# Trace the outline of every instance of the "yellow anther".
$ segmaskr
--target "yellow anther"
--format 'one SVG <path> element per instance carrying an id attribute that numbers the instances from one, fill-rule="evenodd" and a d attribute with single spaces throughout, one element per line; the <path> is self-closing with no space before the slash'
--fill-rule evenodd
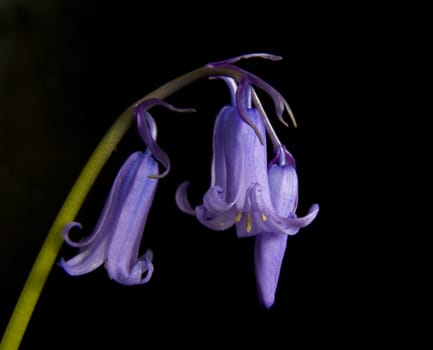
<path id="1" fill-rule="evenodd" d="M 238 211 L 238 212 L 234 220 L 235 223 L 239 222 L 241 219 L 242 215 L 242 211 Z"/>
<path id="2" fill-rule="evenodd" d="M 267 217 L 265 214 L 261 214 L 261 219 L 263 222 L 267 221 L 268 218 Z"/>
<path id="3" fill-rule="evenodd" d="M 247 220 L 246 231 L 249 233 L 252 229 L 252 220 L 251 213 L 248 213 L 247 216 Z"/>

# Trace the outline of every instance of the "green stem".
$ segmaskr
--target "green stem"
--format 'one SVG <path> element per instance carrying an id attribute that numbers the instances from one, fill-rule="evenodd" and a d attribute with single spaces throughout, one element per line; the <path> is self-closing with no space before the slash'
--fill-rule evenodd
<path id="1" fill-rule="evenodd" d="M 204 77 L 225 75 L 232 77 L 239 81 L 240 73 L 229 69 L 203 67 L 185 74 L 161 86 L 138 101 L 125 110 L 117 119 L 100 142 L 89 159 L 67 197 L 50 230 L 33 265 L 26 282 L 19 297 L 4 334 L 0 346 L 0 350 L 13 350 L 18 349 L 32 314 L 51 269 L 56 260 L 63 242 L 61 231 L 66 224 L 74 220 L 82 204 L 100 172 L 119 142 L 133 123 L 134 119 L 133 111 L 134 105 L 150 98 L 164 99 L 184 87 Z"/>

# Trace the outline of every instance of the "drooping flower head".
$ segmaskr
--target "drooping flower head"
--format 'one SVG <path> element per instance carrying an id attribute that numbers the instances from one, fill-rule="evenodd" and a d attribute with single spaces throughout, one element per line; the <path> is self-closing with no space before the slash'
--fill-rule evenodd
<path id="1" fill-rule="evenodd" d="M 203 204 L 192 210 L 186 198 L 186 192 L 187 183 L 182 184 L 177 194 L 177 200 L 180 207 L 190 213 L 194 213 L 202 224 L 214 230 L 224 230 L 236 224 L 239 236 L 254 235 L 258 227 L 252 222 L 266 220 L 266 212 L 252 207 L 252 196 L 256 190 L 260 191 L 265 188 L 263 195 L 270 204 L 267 180 L 267 165 L 266 138 L 262 144 L 255 131 L 244 121 L 236 107 L 236 99 L 233 94 L 236 87 L 232 81 L 228 80 L 232 95 L 232 105 L 224 106 L 216 118 L 214 129 L 212 169 L 210 189 L 204 195 Z M 261 118 L 257 111 L 249 106 L 245 110 L 249 122 L 255 125 L 255 129 L 260 135 L 265 135 L 265 129 Z"/>
<path id="2" fill-rule="evenodd" d="M 283 145 L 276 156 L 270 163 L 268 172 L 269 186 L 273 207 L 279 217 L 287 219 L 280 221 L 284 229 L 284 225 L 294 233 L 298 232 L 299 228 L 309 225 L 317 215 L 319 208 L 317 204 L 313 204 L 305 217 L 301 218 L 297 217 L 296 212 L 298 201 L 298 180 L 294 158 Z M 272 306 L 275 300 L 275 295 L 281 268 L 286 248 L 288 235 L 284 234 L 281 230 L 276 229 L 275 231 L 265 231 L 255 237 L 255 267 L 257 288 L 260 301 L 268 308 Z"/>
<path id="3" fill-rule="evenodd" d="M 275 60 L 280 57 L 271 55 L 253 54 L 211 64 L 215 66 L 236 69 L 243 74 L 238 82 L 225 78 L 231 93 L 231 104 L 223 107 L 216 118 L 213 136 L 213 152 L 210 187 L 203 197 L 203 203 L 193 209 L 187 199 L 186 192 L 188 185 L 187 181 L 180 185 L 176 194 L 176 201 L 180 209 L 195 216 L 203 225 L 214 230 L 224 230 L 236 224 L 237 237 L 256 236 L 255 253 L 256 276 L 259 298 L 266 307 L 270 307 L 274 302 L 275 294 L 288 236 L 296 234 L 300 228 L 307 226 L 317 215 L 319 208 L 317 204 L 312 205 L 306 217 L 297 217 L 296 212 L 298 197 L 298 184 L 294 158 L 279 141 L 254 91 L 255 86 L 268 93 L 274 101 L 278 118 L 283 121 L 282 114 L 286 109 L 295 124 L 293 115 L 285 99 L 271 86 L 259 78 L 234 66 L 233 63 L 240 59 L 258 56 Z M 268 165 L 266 139 L 266 131 L 274 145 L 275 157 Z"/>
<path id="4" fill-rule="evenodd" d="M 229 84 L 232 99 L 232 103 L 222 108 L 215 120 L 213 136 L 213 151 L 210 188 L 204 195 L 202 204 L 194 208 L 189 204 L 186 193 L 188 182 L 181 184 L 176 192 L 176 201 L 180 209 L 187 213 L 194 215 L 205 226 L 214 230 L 226 230 L 235 224 L 238 237 L 252 236 L 269 231 L 274 231 L 288 235 L 296 234 L 300 228 L 314 216 L 318 209 L 315 205 L 311 208 L 311 212 L 306 218 L 298 218 L 293 215 L 280 216 L 274 207 L 270 185 L 268 166 L 266 138 L 261 142 L 257 134 L 265 135 L 265 125 L 263 117 L 257 108 L 252 107 L 251 96 L 247 94 L 243 100 L 239 99 L 235 82 L 225 79 Z M 277 156 L 288 160 L 294 158 L 285 150 L 283 156 Z M 244 116 L 241 116 L 240 110 L 245 111 Z M 244 108 L 239 108 L 239 103 L 243 104 Z M 276 160 L 272 160 L 271 165 L 275 165 Z M 250 127 L 250 123 L 254 125 L 254 129 Z"/>
<path id="5" fill-rule="evenodd" d="M 170 165 L 168 156 L 156 143 L 157 128 L 154 120 L 148 111 L 149 108 L 157 104 L 162 105 L 172 110 L 181 111 L 160 100 L 152 99 L 136 106 L 135 111 L 138 131 L 144 142 L 149 147 L 143 152 L 137 151 L 130 155 L 117 174 L 101 215 L 91 235 L 75 243 L 69 236 L 69 231 L 76 226 L 82 227 L 79 223 L 73 222 L 66 225 L 63 233 L 64 239 L 69 245 L 79 248 L 79 253 L 74 257 L 66 261 L 62 259 L 59 264 L 69 275 L 81 275 L 92 271 L 104 264 L 110 278 L 124 285 L 142 284 L 148 282 L 153 272 L 152 251 L 148 249 L 143 255 L 139 256 L 140 246 L 144 229 L 148 215 L 156 190 L 159 178 L 168 172 Z M 157 159 L 165 166 L 166 171 L 160 175 Z"/>

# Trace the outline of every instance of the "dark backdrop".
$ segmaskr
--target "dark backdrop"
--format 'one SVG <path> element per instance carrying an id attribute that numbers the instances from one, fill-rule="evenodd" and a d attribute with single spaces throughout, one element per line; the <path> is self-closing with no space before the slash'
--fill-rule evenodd
<path id="1" fill-rule="evenodd" d="M 373 35 L 368 28 L 377 27 L 384 16 L 373 8 L 343 8 L 327 4 L 298 6 L 272 1 L 235 7 L 231 2 L 198 3 L 193 5 L 184 3 L 115 1 L 9 1 L 0 6 L 0 252 L 0 329 L 4 329 L 17 297 L 53 219 L 89 155 L 116 117 L 129 105 L 164 82 L 209 62 L 251 52 L 268 52 L 284 56 L 283 62 L 243 61 L 241 65 L 272 83 L 289 100 L 300 127 L 286 129 L 274 120 L 280 137 L 297 159 L 300 188 L 299 215 L 303 215 L 314 201 L 322 207 L 316 221 L 289 240 L 274 307 L 266 312 L 256 298 L 253 256 L 253 239 L 237 239 L 233 228 L 224 232 L 212 232 L 175 208 L 174 192 L 180 181 L 192 180 L 191 196 L 197 203 L 209 184 L 212 124 L 218 110 L 229 98 L 221 81 L 200 81 L 167 99 L 176 106 L 197 108 L 196 115 L 180 115 L 159 109 L 154 112 L 160 130 L 159 142 L 172 158 L 172 173 L 161 181 L 143 238 L 143 248 L 153 248 L 155 272 L 149 284 L 127 288 L 109 280 L 103 268 L 84 276 L 72 278 L 54 265 L 23 341 L 22 348 L 101 348 L 120 343 L 121 348 L 146 347 L 149 341 L 160 347 L 171 341 L 178 347 L 201 345 L 204 349 L 218 342 L 222 344 L 278 344 L 285 348 L 297 341 L 326 343 L 367 342 L 384 332 L 382 325 L 396 312 L 381 287 L 389 277 L 389 264 L 372 266 L 378 255 L 377 239 L 365 214 L 374 211 L 368 184 L 374 173 L 375 160 L 369 156 L 378 129 L 370 128 L 369 104 L 377 98 L 375 88 L 383 82 L 380 74 L 372 84 L 370 77 L 384 65 L 379 53 L 387 46 L 386 31 Z M 118 168 L 130 152 L 141 146 L 134 129 L 130 131 L 106 165 L 77 218 L 90 233 Z M 63 246 L 60 256 L 71 257 L 75 250 Z"/>

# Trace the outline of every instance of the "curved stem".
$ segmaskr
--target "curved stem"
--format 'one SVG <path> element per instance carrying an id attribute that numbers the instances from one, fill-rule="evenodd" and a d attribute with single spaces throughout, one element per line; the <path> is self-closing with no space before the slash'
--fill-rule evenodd
<path id="1" fill-rule="evenodd" d="M 240 73 L 230 69 L 214 67 L 203 67 L 185 74 L 163 85 L 150 93 L 126 109 L 117 119 L 97 146 L 92 154 L 72 188 L 56 218 L 44 242 L 29 274 L 26 282 L 19 297 L 4 334 L 0 346 L 0 350 L 13 350 L 18 349 L 32 314 L 47 278 L 61 248 L 63 241 L 61 232 L 65 225 L 74 220 L 83 202 L 101 170 L 115 148 L 134 121 L 133 110 L 134 105 L 150 98 L 164 99 L 175 92 L 201 78 L 220 75 L 232 77 L 239 81 Z"/>

